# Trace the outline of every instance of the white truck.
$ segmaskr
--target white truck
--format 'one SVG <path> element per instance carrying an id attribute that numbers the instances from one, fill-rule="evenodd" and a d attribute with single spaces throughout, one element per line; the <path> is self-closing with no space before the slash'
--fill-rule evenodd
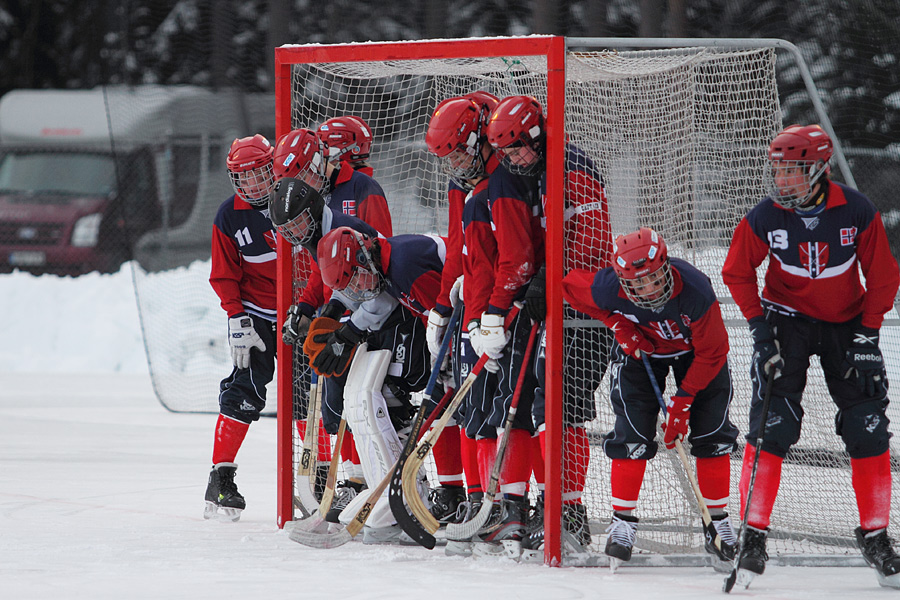
<path id="1" fill-rule="evenodd" d="M 274 95 L 210 90 L 192 86 L 109 86 L 90 90 L 14 90 L 0 98 L 0 273 L 20 269 L 37 273 L 78 274 L 94 270 L 113 272 L 126 260 L 135 257 L 146 270 L 161 270 L 208 258 L 212 221 L 217 207 L 231 192 L 224 160 L 232 139 L 256 133 L 274 136 Z"/>

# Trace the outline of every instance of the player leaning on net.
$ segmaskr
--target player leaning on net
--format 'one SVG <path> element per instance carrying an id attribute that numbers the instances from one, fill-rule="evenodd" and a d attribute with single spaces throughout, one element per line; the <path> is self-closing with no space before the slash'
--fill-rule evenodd
<path id="1" fill-rule="evenodd" d="M 735 536 L 726 510 L 730 491 L 730 457 L 738 432 L 728 419 L 732 390 L 727 358 L 729 343 L 717 299 L 708 277 L 686 261 L 669 255 L 664 240 L 656 231 L 645 227 L 615 239 L 612 266 L 596 271 L 575 269 L 563 278 L 563 296 L 574 308 L 604 322 L 613 331 L 618 345 L 613 352 L 610 400 L 616 417 L 614 429 L 604 440 L 604 452 L 612 459 L 611 488 L 613 515 L 605 551 L 611 557 L 625 561 L 630 560 L 639 520 L 634 513 L 648 460 L 657 454 L 656 427 L 660 404 L 641 355 L 647 354 L 659 387 L 664 389 L 668 371 L 672 371 L 678 390 L 668 399 L 664 443 L 671 448 L 676 440 L 687 436 L 696 464 L 698 485 L 724 545 L 720 552 L 707 541 L 706 550 L 724 560 L 733 559 Z"/>
<path id="2" fill-rule="evenodd" d="M 219 398 L 220 412 L 216 425 L 211 469 L 206 495 L 204 518 L 211 518 L 221 509 L 227 518 L 236 521 L 245 507 L 245 500 L 234 483 L 236 468 L 235 459 L 251 423 L 257 420 L 266 403 L 266 386 L 274 376 L 276 344 L 275 339 L 275 233 L 265 210 L 273 181 L 273 150 L 267 139 L 259 134 L 234 141 L 225 162 L 235 194 L 220 205 L 213 223 L 210 282 L 228 316 L 228 338 L 234 369 L 221 383 Z"/>
<path id="3" fill-rule="evenodd" d="M 517 412 L 511 426 L 500 482 L 500 493 L 496 498 L 494 513 L 475 541 L 487 542 L 495 546 L 501 543 L 507 552 L 517 552 L 524 534 L 529 505 L 527 499 L 528 483 L 532 473 L 532 437 L 534 430 L 531 409 L 537 384 L 533 371 L 534 352 L 526 365 L 523 361 L 532 323 L 522 312 L 506 327 L 504 321 L 514 302 L 522 298 L 528 284 L 543 261 L 544 233 L 541 227 L 538 180 L 537 175 L 513 173 L 502 165 L 497 165 L 488 177 L 489 219 L 497 249 L 492 271 L 478 273 L 478 283 L 465 279 L 464 293 L 467 313 L 471 310 L 473 284 L 484 286 L 486 304 L 480 314 L 475 313 L 466 326 L 472 348 L 478 356 L 488 355 L 496 372 L 497 388 L 492 397 L 485 397 L 481 410 L 484 417 L 476 436 L 478 463 L 482 479 L 492 470 L 499 428 L 503 427 L 515 392 L 520 371 L 525 368 Z M 466 231 L 466 252 L 483 251 L 470 242 Z"/>
<path id="4" fill-rule="evenodd" d="M 609 357 L 611 337 L 606 329 L 567 329 L 564 333 L 564 426 L 563 519 L 571 540 L 581 547 L 590 544 L 590 534 L 582 498 L 587 475 L 590 452 L 584 424 L 596 417 L 593 394 L 604 374 Z M 607 200 L 599 171 L 586 153 L 573 144 L 567 142 L 565 152 L 564 218 L 565 222 L 565 272 L 577 268 L 596 270 L 609 265 L 612 247 Z M 513 96 L 504 99 L 493 113 L 488 128 L 488 139 L 509 171 L 540 175 L 542 213 L 547 201 L 545 152 L 546 130 L 542 108 L 535 98 L 524 96 Z M 543 481 L 543 458 L 545 447 L 544 396 L 545 338 L 542 332 L 535 368 L 538 385 L 535 396 L 533 415 L 540 445 L 534 472 L 540 485 Z M 525 312 L 534 321 L 543 321 L 546 313 L 546 269 L 542 266 L 529 285 L 525 297 Z M 539 513 L 530 521 L 528 535 L 523 545 L 528 549 L 539 550 L 543 547 L 543 489 L 536 507 Z M 585 318 L 567 306 L 565 318 Z"/>
<path id="5" fill-rule="evenodd" d="M 370 177 L 374 177 L 374 170 L 368 161 L 370 157 L 372 138 L 372 132 L 368 125 L 361 117 L 347 115 L 329 119 L 322 123 L 315 132 L 325 145 L 327 152 L 328 161 L 339 168 L 341 162 L 347 162 L 356 170 Z"/>
<path id="6" fill-rule="evenodd" d="M 758 468 L 746 523 L 739 568 L 752 574 L 763 574 L 766 558 L 766 537 L 779 486 L 783 459 L 801 435 L 802 401 L 810 355 L 818 354 L 830 395 L 837 407 L 837 434 L 841 436 L 851 460 L 852 478 L 861 523 L 854 534 L 866 560 L 875 568 L 882 583 L 900 588 L 900 561 L 887 535 L 891 500 L 891 471 L 889 451 L 887 380 L 878 337 L 884 314 L 891 310 L 900 282 L 897 262 L 891 254 L 881 216 L 870 200 L 856 190 L 829 180 L 829 162 L 834 150 L 829 136 L 818 125 L 792 126 L 777 134 L 768 149 L 773 178 L 770 193 L 738 223 L 722 273 L 724 280 L 749 323 L 754 345 L 751 375 L 754 390 L 741 483 L 742 515 L 754 457 L 758 451 Z M 764 388 L 771 372 L 775 371 L 768 417 L 761 414 Z M 761 300 L 758 292 L 756 269 L 767 256 L 769 261 Z M 762 421 L 765 425 L 762 448 L 754 447 Z M 859 270 L 865 275 L 866 286 L 861 285 Z"/>
<path id="7" fill-rule="evenodd" d="M 359 219 L 384 236 L 392 235 L 391 217 L 382 188 L 372 177 L 354 169 L 352 164 L 341 158 L 354 156 L 345 152 L 334 155 L 329 146 L 322 142 L 322 136 L 308 129 L 301 128 L 287 133 L 277 141 L 274 151 L 274 170 L 276 178 L 289 177 L 301 179 L 316 190 L 332 210 Z M 309 276 L 297 302 L 290 306 L 282 330 L 284 343 L 302 346 L 316 310 L 326 305 L 331 293 L 323 286 L 319 269 L 315 259 L 315 243 L 306 249 L 311 253 L 301 252 L 294 255 L 298 264 L 296 270 Z M 335 507 L 345 504 L 364 486 L 360 460 L 355 448 L 352 432 L 348 432 L 344 437 L 341 453 L 347 479 L 341 483 L 336 491 Z M 340 420 L 341 393 L 337 380 L 330 380 L 323 383 L 323 422 L 328 433 L 335 434 Z M 330 305 L 331 312 L 325 315 L 335 319 L 340 317 L 339 305 Z M 360 155 L 366 154 L 369 148 L 359 139 L 353 148 L 359 145 Z M 344 135 L 338 140 L 331 140 L 336 145 L 343 145 L 347 140 Z"/>
<path id="8" fill-rule="evenodd" d="M 446 260 L 441 275 L 441 287 L 433 308 L 429 311 L 426 337 L 432 357 L 436 356 L 450 319 L 453 290 L 461 287 L 457 282 L 466 272 L 472 285 L 471 292 L 472 302 L 465 302 L 465 315 L 460 321 L 458 332 L 451 332 L 456 341 L 450 360 L 445 368 L 452 369 L 457 387 L 477 360 L 464 325 L 471 320 L 479 318 L 488 301 L 485 293 L 483 306 L 474 301 L 479 292 L 474 278 L 486 276 L 491 281 L 495 243 L 491 232 L 487 195 L 487 177 L 498 163 L 486 141 L 485 130 L 489 114 L 499 100 L 485 91 L 477 91 L 463 96 L 445 99 L 436 108 L 431 117 L 426 135 L 426 144 L 430 152 L 439 158 L 442 170 L 449 175 L 447 198 L 449 212 Z M 478 466 L 474 428 L 468 432 L 454 420 L 447 425 L 433 448 L 433 452 L 440 485 L 432 494 L 432 513 L 441 524 L 459 521 L 465 517 L 466 509 L 457 514 L 460 503 L 467 502 L 467 511 L 477 510 L 484 496 Z M 473 421 L 473 404 L 481 407 L 483 395 L 494 389 L 495 378 L 485 375 L 473 388 L 460 412 L 463 424 Z M 477 240 L 471 238 L 472 252 L 463 252 L 467 232 L 473 223 L 480 232 Z M 466 486 L 464 491 L 463 472 Z"/>

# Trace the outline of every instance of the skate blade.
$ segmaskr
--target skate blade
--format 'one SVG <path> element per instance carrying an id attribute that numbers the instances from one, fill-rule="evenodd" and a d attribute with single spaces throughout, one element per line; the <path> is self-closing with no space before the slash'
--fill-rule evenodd
<path id="1" fill-rule="evenodd" d="M 876 570 L 876 574 L 878 579 L 879 586 L 887 588 L 900 589 L 900 573 L 888 576 L 883 575 L 883 574 Z"/>
<path id="2" fill-rule="evenodd" d="M 611 573 L 614 574 L 617 572 L 622 562 L 621 559 L 615 557 L 609 556 L 609 568 Z"/>
<path id="3" fill-rule="evenodd" d="M 204 511 L 203 518 L 209 520 L 213 520 L 225 522 L 235 522 L 239 521 L 241 515 L 242 509 L 225 507 L 222 507 L 212 502 L 207 502 Z"/>
<path id="4" fill-rule="evenodd" d="M 445 555 L 450 556 L 470 557 L 473 553 L 472 547 L 473 545 L 471 541 L 465 540 L 447 540 L 447 543 L 445 547 Z"/>
<path id="5" fill-rule="evenodd" d="M 543 549 L 523 549 L 519 558 L 519 562 L 524 563 L 543 563 L 544 557 L 544 553 Z"/>
<path id="6" fill-rule="evenodd" d="M 736 584 L 737 585 L 747 589 L 758 574 L 748 570 L 744 569 L 738 569 L 737 573 Z"/>

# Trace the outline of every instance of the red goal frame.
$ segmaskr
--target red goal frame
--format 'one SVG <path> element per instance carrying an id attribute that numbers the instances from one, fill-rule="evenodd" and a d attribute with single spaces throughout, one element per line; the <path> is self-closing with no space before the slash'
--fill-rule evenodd
<path id="1" fill-rule="evenodd" d="M 561 560 L 562 456 L 562 393 L 563 303 L 560 284 L 563 273 L 563 215 L 565 130 L 564 123 L 566 67 L 566 43 L 564 37 L 536 35 L 526 37 L 484 38 L 320 45 L 291 45 L 275 48 L 276 134 L 279 138 L 291 129 L 291 95 L 292 67 L 299 64 L 517 56 L 546 56 L 547 78 L 546 124 L 547 128 L 547 236 L 545 248 L 548 279 L 546 333 L 546 418 L 545 495 L 545 564 L 559 565 Z M 277 525 L 282 527 L 293 518 L 293 483 L 292 348 L 277 338 L 277 383 L 278 411 L 277 440 Z M 282 322 L 291 301 L 292 260 L 290 244 L 279 236 L 277 266 L 278 280 L 277 303 L 278 323 Z"/>

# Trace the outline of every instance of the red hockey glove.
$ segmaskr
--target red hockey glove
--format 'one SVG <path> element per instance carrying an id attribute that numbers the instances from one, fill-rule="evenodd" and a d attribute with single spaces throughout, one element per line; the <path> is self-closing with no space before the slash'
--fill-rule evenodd
<path id="1" fill-rule="evenodd" d="M 605 322 L 608 327 L 613 330 L 617 342 L 624 352 L 628 355 L 637 359 L 641 359 L 641 352 L 651 355 L 655 349 L 652 343 L 646 339 L 637 326 L 622 315 L 614 314 Z"/>
<path id="2" fill-rule="evenodd" d="M 671 397 L 666 404 L 667 408 L 667 421 L 664 427 L 664 441 L 666 448 L 670 449 L 674 448 L 676 439 L 683 439 L 687 434 L 691 406 L 695 396 L 688 394 L 680 388 L 679 388 L 674 396 Z"/>

